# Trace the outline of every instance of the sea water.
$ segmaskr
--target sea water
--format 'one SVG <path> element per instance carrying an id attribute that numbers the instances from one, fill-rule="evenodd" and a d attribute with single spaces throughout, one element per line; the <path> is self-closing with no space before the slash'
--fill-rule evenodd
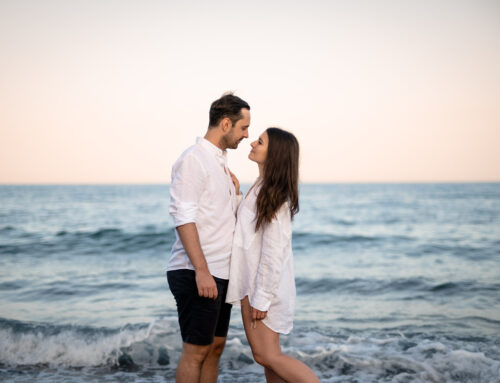
<path id="1" fill-rule="evenodd" d="M 301 186 L 300 211 L 294 221 L 293 242 L 297 295 L 296 315 L 292 334 L 281 337 L 283 351 L 311 366 L 324 382 L 500 382 L 500 183 L 469 184 L 307 184 Z M 92 381 L 155 382 L 173 381 L 181 346 L 175 303 L 166 283 L 165 270 L 175 236 L 172 220 L 168 213 L 169 185 L 57 186 L 28 186 L 0 185 L 0 382 L 88 382 Z M 265 382 L 263 368 L 254 362 L 242 326 L 238 307 L 234 308 L 218 382 Z"/>

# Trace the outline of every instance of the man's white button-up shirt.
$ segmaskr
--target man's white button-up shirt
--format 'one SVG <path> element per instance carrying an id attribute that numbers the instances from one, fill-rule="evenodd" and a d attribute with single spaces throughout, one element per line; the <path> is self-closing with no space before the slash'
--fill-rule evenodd
<path id="1" fill-rule="evenodd" d="M 170 203 L 169 212 L 173 217 L 175 227 L 190 223 L 195 223 L 199 235 L 201 247 L 211 274 L 219 278 L 228 279 L 231 250 L 236 220 L 236 214 L 238 199 L 227 166 L 227 153 L 203 138 L 197 138 L 196 144 L 187 149 L 173 165 L 170 192 Z M 166 270 L 189 269 L 195 270 L 187 255 L 176 230 L 176 240 L 172 249 L 172 254 Z"/>

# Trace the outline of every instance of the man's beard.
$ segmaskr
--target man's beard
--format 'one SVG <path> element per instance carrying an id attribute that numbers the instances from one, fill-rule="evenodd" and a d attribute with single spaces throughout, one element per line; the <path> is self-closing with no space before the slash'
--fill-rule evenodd
<path id="1" fill-rule="evenodd" d="M 234 149 L 236 149 L 241 141 L 242 139 L 237 140 L 232 138 L 232 137 L 225 136 L 221 139 L 223 139 L 224 146 L 227 148 Z"/>

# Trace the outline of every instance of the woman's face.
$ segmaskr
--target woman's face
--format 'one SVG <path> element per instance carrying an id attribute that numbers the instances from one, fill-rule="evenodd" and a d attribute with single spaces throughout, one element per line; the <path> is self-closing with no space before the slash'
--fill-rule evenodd
<path id="1" fill-rule="evenodd" d="M 267 156 L 268 142 L 268 134 L 264 131 L 257 140 L 251 143 L 252 150 L 250 152 L 248 158 L 253 161 L 259 164 L 264 164 Z"/>

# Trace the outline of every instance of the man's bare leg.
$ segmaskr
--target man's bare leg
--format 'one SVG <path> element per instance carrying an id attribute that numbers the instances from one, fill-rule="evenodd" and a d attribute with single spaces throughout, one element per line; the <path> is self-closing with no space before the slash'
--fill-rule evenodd
<path id="1" fill-rule="evenodd" d="M 205 346 L 195 345 L 187 343 L 183 343 L 181 358 L 180 358 L 176 372 L 176 383 L 199 383 L 200 381 L 201 372 L 203 363 L 207 357 L 210 347 L 210 345 Z"/>
<path id="2" fill-rule="evenodd" d="M 211 345 L 207 356 L 202 366 L 200 379 L 200 383 L 217 383 L 219 361 L 225 345 L 226 337 L 219 337 L 215 336 L 214 341 Z"/>

